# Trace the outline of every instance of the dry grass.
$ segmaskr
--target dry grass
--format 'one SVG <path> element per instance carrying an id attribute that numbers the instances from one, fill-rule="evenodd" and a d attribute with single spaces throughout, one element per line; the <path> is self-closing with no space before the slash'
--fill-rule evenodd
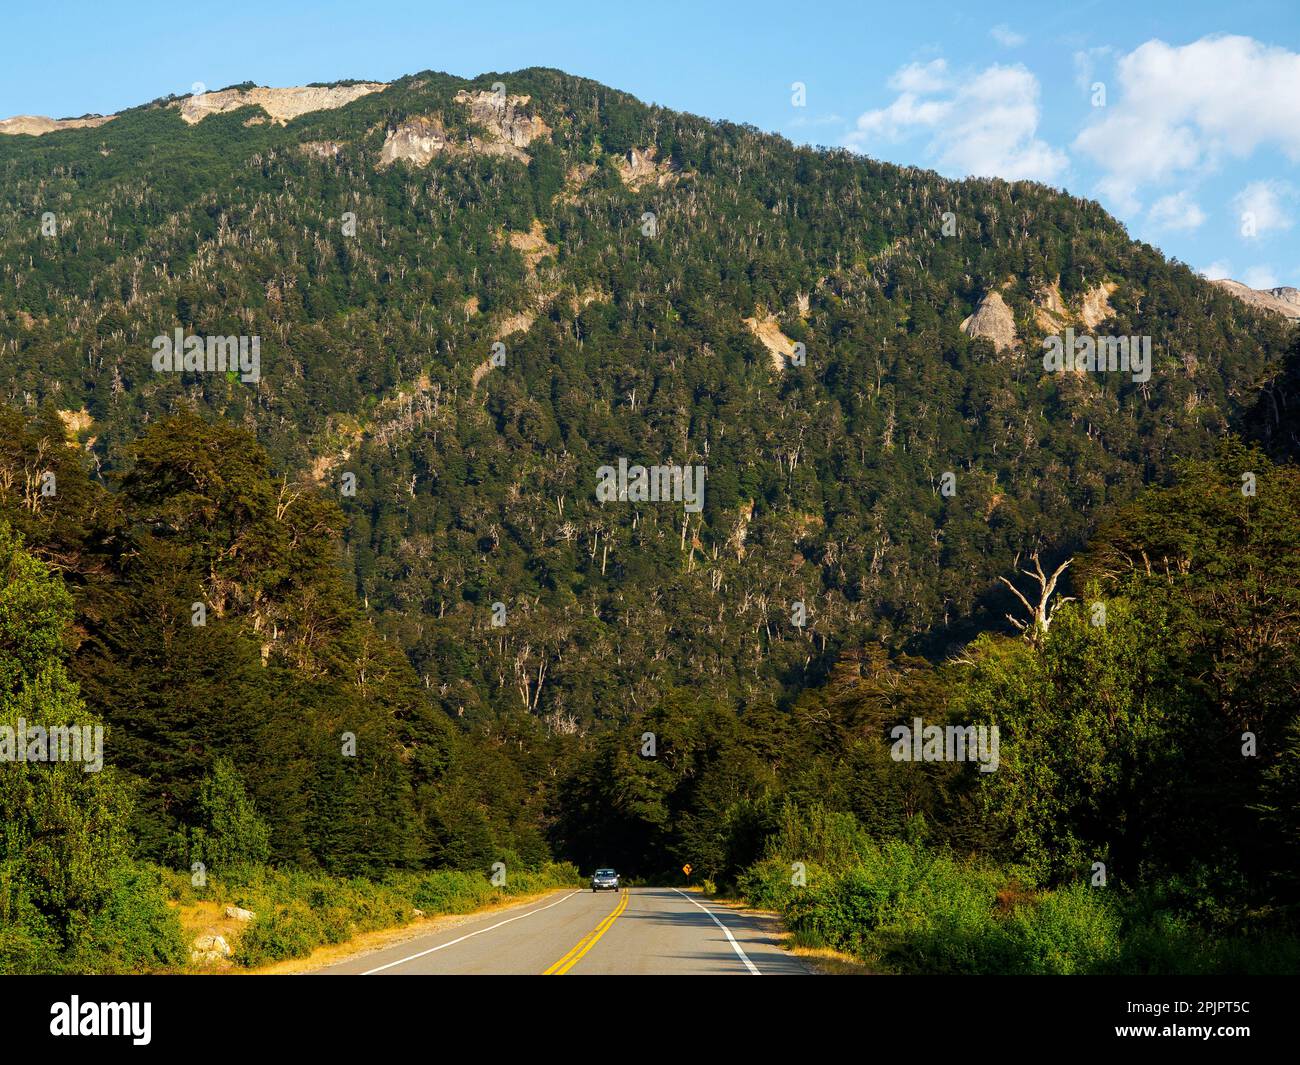
<path id="1" fill-rule="evenodd" d="M 773 911 L 757 909 L 747 906 L 743 900 L 721 896 L 704 896 L 711 906 L 723 907 L 735 913 L 771 923 L 771 933 L 782 949 L 803 961 L 819 975 L 880 975 L 851 955 L 829 948 L 813 948 L 795 944 L 793 934 L 784 928 L 779 914 Z"/>
<path id="2" fill-rule="evenodd" d="M 504 911 L 529 904 L 561 891 L 573 889 L 559 888 L 524 896 L 510 896 L 508 904 L 495 903 L 467 913 L 450 915 L 431 915 L 416 919 L 404 925 L 360 934 L 343 943 L 326 945 L 318 948 L 306 957 L 290 959 L 251 969 L 238 970 L 249 975 L 285 975 L 308 972 L 343 961 L 355 956 L 375 952 L 420 937 L 452 929 L 490 911 Z"/>

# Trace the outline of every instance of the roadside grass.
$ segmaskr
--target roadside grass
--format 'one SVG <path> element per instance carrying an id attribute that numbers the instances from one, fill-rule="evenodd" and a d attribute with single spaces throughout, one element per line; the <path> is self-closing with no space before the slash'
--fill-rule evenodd
<path id="1" fill-rule="evenodd" d="M 774 938 L 783 950 L 800 959 L 817 972 L 826 975 L 877 975 L 877 971 L 846 951 L 835 949 L 818 940 L 810 943 L 787 927 L 783 914 L 777 910 L 757 907 L 748 899 L 733 890 L 719 889 L 712 880 L 705 879 L 697 886 L 687 886 L 683 890 L 700 895 L 707 901 L 741 915 L 753 915 L 772 921 L 780 930 L 774 932 Z"/>
<path id="2" fill-rule="evenodd" d="M 1077 974 L 1279 974 L 1300 972 L 1300 937 L 1277 930 L 1208 930 L 1176 914 L 1154 907 L 1149 896 L 1078 884 L 1053 888 L 1027 888 L 1013 872 L 932 852 L 918 845 L 895 841 L 867 848 L 849 867 L 836 869 L 805 862 L 805 886 L 791 884 L 792 861 L 769 856 L 740 877 L 739 892 L 750 904 L 780 913 L 797 950 L 845 956 L 876 972 L 946 974 L 1068 975 Z"/>
<path id="3" fill-rule="evenodd" d="M 180 914 L 187 936 L 209 931 L 225 935 L 234 952 L 229 964 L 212 966 L 217 969 L 248 969 L 309 955 L 320 947 L 343 944 L 361 935 L 406 925 L 422 916 L 468 913 L 497 904 L 583 883 L 575 866 L 549 863 L 536 871 L 510 873 L 505 884 L 497 888 L 484 873 L 448 870 L 394 873 L 381 882 L 355 878 L 337 878 L 318 873 L 258 867 L 229 874 L 224 878 L 210 878 L 204 888 L 193 887 L 187 874 L 167 872 L 164 877 L 172 902 Z M 245 923 L 217 917 L 229 903 L 254 912 L 257 917 Z"/>

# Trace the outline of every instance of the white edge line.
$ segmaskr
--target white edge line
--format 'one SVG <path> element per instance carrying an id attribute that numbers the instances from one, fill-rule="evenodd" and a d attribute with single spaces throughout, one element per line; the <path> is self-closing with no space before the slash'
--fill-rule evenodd
<path id="1" fill-rule="evenodd" d="M 429 949 L 394 961 L 364 972 L 359 975 L 371 975 L 416 959 L 446 948 L 468 939 L 558 905 L 579 892 L 575 891 L 550 904 L 538 908 L 475 931 Z"/>
<path id="2" fill-rule="evenodd" d="M 708 909 L 679 889 L 673 888 L 677 893 L 707 914 L 723 932 L 733 948 L 745 965 L 750 973 L 754 975 L 761 975 L 760 971 L 748 957 L 730 931 L 713 912 Z"/>

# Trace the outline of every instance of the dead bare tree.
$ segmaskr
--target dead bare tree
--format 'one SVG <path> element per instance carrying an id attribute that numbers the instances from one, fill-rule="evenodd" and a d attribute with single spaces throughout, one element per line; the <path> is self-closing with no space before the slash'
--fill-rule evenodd
<path id="1" fill-rule="evenodd" d="M 1073 601 L 1074 597 L 1065 597 L 1057 600 L 1054 604 L 1050 602 L 1060 576 L 1073 560 L 1068 558 L 1048 576 L 1044 571 L 1040 561 L 1039 554 L 1036 550 L 1030 557 L 1035 569 L 1019 571 L 1037 581 L 1040 595 L 1038 605 L 1034 606 L 1007 578 L 999 576 L 999 580 L 1008 587 L 1024 606 L 1031 620 L 1023 621 L 1010 614 L 1005 615 L 1013 625 L 1035 643 L 1048 631 L 1056 609 L 1064 603 Z"/>

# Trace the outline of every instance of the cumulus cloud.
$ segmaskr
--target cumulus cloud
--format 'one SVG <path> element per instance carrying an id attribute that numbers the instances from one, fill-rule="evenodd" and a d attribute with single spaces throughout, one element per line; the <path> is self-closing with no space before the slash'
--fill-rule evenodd
<path id="1" fill-rule="evenodd" d="M 993 65 L 965 80 L 950 79 L 941 59 L 929 64 L 905 66 L 890 79 L 890 85 L 901 94 L 887 107 L 863 113 L 845 139 L 847 145 L 862 151 L 878 144 L 921 135 L 927 137 L 924 153 L 942 171 L 963 176 L 998 176 L 1009 180 L 1028 179 L 1052 183 L 1069 165 L 1065 154 L 1036 136 L 1041 115 L 1039 82 L 1024 65 Z"/>
<path id="2" fill-rule="evenodd" d="M 1184 190 L 1161 198 L 1152 205 L 1147 216 L 1149 223 L 1159 229 L 1188 231 L 1198 229 L 1206 219 L 1205 213 L 1194 200 L 1189 192 Z"/>
<path id="3" fill-rule="evenodd" d="M 1231 269 L 1230 264 L 1222 260 L 1217 260 L 1198 271 L 1202 276 L 1209 280 L 1219 280 L 1231 278 Z"/>
<path id="4" fill-rule="evenodd" d="M 891 76 L 887 83 L 890 88 L 898 92 L 920 94 L 937 92 L 947 88 L 949 83 L 947 65 L 945 59 L 939 58 L 923 64 L 915 62 L 902 67 Z"/>
<path id="5" fill-rule="evenodd" d="M 1210 36 L 1177 48 L 1159 40 L 1151 40 L 1116 61 L 1117 92 L 1110 92 L 1110 103 L 1077 136 L 1072 146 L 1104 172 L 1098 189 L 1126 211 L 1137 210 L 1142 187 L 1194 172 L 1214 170 L 1225 158 L 1245 158 L 1261 147 L 1273 147 L 1300 163 L 1300 54 L 1241 36 Z"/>
<path id="6" fill-rule="evenodd" d="M 1296 190 L 1286 182 L 1271 180 L 1261 180 L 1249 184 L 1234 197 L 1232 202 L 1241 223 L 1240 233 L 1249 239 L 1261 236 L 1270 231 L 1290 229 L 1294 221 L 1289 209 L 1296 199 Z"/>

